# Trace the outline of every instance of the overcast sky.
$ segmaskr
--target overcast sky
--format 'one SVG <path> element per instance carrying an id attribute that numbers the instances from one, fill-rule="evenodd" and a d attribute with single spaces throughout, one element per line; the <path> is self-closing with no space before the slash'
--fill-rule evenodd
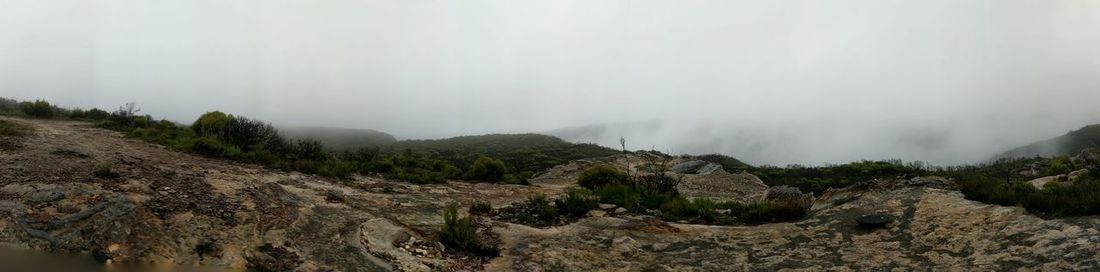
<path id="1" fill-rule="evenodd" d="M 980 161 L 1004 149 L 1100 121 L 1100 1 L 932 0 L 910 1 L 689 1 L 533 0 L 456 1 L 120 0 L 0 0 L 0 95 L 22 99 L 43 98 L 66 106 L 111 108 L 132 100 L 152 115 L 189 123 L 202 112 L 217 109 L 283 124 L 371 128 L 389 132 L 400 138 L 431 138 L 497 132 L 541 132 L 569 126 L 618 124 L 602 135 L 580 140 L 614 144 L 624 134 L 633 148 L 653 148 L 678 153 L 721 152 L 753 162 L 770 164 L 839 162 L 863 159 L 899 158 L 947 163 Z"/>

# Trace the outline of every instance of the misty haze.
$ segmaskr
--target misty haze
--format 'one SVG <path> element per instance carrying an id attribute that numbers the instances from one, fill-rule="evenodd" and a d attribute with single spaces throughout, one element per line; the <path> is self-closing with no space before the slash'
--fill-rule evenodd
<path id="1" fill-rule="evenodd" d="M 262 271 L 691 271 L 864 270 L 1087 271 L 1100 269 L 1100 2 L 1060 0 L 784 1 L 540 1 L 248 0 L 232 1 L 0 0 L 0 265 L 26 270 L 106 270 L 114 263 L 140 271 L 164 267 Z"/>

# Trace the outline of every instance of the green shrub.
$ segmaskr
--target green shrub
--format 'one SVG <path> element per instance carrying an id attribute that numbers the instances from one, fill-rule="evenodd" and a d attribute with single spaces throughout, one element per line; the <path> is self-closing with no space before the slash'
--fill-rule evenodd
<path id="1" fill-rule="evenodd" d="M 499 160 L 487 157 L 479 157 L 472 165 L 467 174 L 467 178 L 471 180 L 477 180 L 493 182 L 502 181 L 506 171 L 506 168 L 503 162 Z"/>
<path id="2" fill-rule="evenodd" d="M 258 120 L 241 117 L 236 117 L 230 116 L 230 121 L 224 126 L 224 140 L 229 143 L 240 146 L 248 150 L 252 150 L 269 148 L 269 143 L 273 141 L 284 141 L 274 127 L 268 124 Z"/>
<path id="3" fill-rule="evenodd" d="M 670 198 L 660 204 L 661 218 L 667 221 L 676 221 L 689 219 L 695 215 L 695 210 L 691 201 L 681 196 Z"/>
<path id="4" fill-rule="evenodd" d="M 457 179 L 461 179 L 463 174 L 462 170 L 455 166 L 454 165 L 446 164 L 442 169 L 442 174 L 446 179 L 450 179 L 452 180 Z"/>
<path id="5" fill-rule="evenodd" d="M 736 203 L 731 202 L 718 205 L 722 208 L 729 209 L 731 214 L 739 221 L 747 223 L 762 223 L 788 221 L 806 217 L 806 211 L 799 207 L 794 205 L 789 205 L 766 202 L 759 202 L 747 204 Z"/>
<path id="6" fill-rule="evenodd" d="M 86 113 L 84 110 L 78 109 L 74 109 L 70 111 L 69 110 L 68 118 L 71 119 L 85 119 L 86 117 Z"/>
<path id="7" fill-rule="evenodd" d="M 1090 175 L 1086 175 L 1073 182 L 1053 182 L 1041 189 L 1034 188 L 1030 183 L 1023 181 L 1015 181 L 1007 182 L 994 178 L 983 178 L 979 176 L 961 182 L 960 191 L 969 199 L 981 202 L 1006 206 L 1022 206 L 1031 212 L 1043 215 L 1059 217 L 1068 216 L 1084 216 L 1100 214 L 1100 180 Z"/>
<path id="8" fill-rule="evenodd" d="M 666 202 L 674 201 L 679 196 L 677 192 L 664 192 L 642 191 L 638 191 L 632 188 L 640 194 L 641 198 L 641 202 L 642 207 L 649 209 L 661 209 Z"/>
<path id="9" fill-rule="evenodd" d="M 556 204 L 557 208 L 563 213 L 576 217 L 580 217 L 586 215 L 591 210 L 597 207 L 599 203 L 599 199 L 591 194 L 591 192 L 586 189 L 580 188 L 575 188 L 568 191 L 566 197 L 562 199 L 557 199 Z"/>
<path id="10" fill-rule="evenodd" d="M 293 170 L 298 171 L 304 173 L 317 173 L 319 169 L 319 165 L 316 161 L 310 160 L 299 159 L 294 161 L 291 166 Z"/>
<path id="11" fill-rule="evenodd" d="M 451 248 L 454 248 L 469 252 L 475 252 L 480 251 L 480 248 L 476 232 L 476 228 L 469 217 L 458 218 L 458 210 L 455 205 L 451 205 L 446 208 L 443 215 L 444 223 L 440 230 L 438 238 L 439 242 Z"/>
<path id="12" fill-rule="evenodd" d="M 376 160 L 371 163 L 370 168 L 375 172 L 385 174 L 394 172 L 395 165 L 392 160 L 388 159 L 383 159 L 381 160 Z"/>
<path id="13" fill-rule="evenodd" d="M 7 137 L 19 137 L 27 135 L 32 129 L 30 127 L 20 124 L 4 120 L 0 120 L 0 136 Z"/>
<path id="14" fill-rule="evenodd" d="M 1028 210 L 1058 217 L 1069 216 L 1083 216 L 1096 215 L 1100 214 L 1100 180 L 1090 179 L 1083 179 L 1075 182 L 1065 183 L 1060 185 L 1047 187 L 1023 199 L 1021 204 Z"/>
<path id="15" fill-rule="evenodd" d="M 630 179 L 628 175 L 612 167 L 604 165 L 597 165 L 582 172 L 578 178 L 578 184 L 583 187 L 593 189 L 613 184 L 627 184 Z"/>
<path id="16" fill-rule="evenodd" d="M 110 165 L 106 164 L 102 164 L 97 166 L 95 171 L 93 173 L 95 177 L 106 179 L 115 179 L 120 177 L 120 174 L 113 171 Z"/>
<path id="17" fill-rule="evenodd" d="M 490 214 L 492 211 L 491 203 L 479 200 L 475 200 L 469 208 L 469 214 Z"/>
<path id="18" fill-rule="evenodd" d="M 446 183 L 446 179 L 439 173 L 420 168 L 398 168 L 398 169 L 394 178 L 420 184 L 437 184 Z"/>
<path id="19" fill-rule="evenodd" d="M 322 163 L 318 170 L 317 174 L 323 176 L 341 178 L 349 178 L 355 171 L 355 170 L 351 163 L 346 161 L 335 159 L 333 159 L 326 162 Z"/>
<path id="20" fill-rule="evenodd" d="M 221 157 L 224 153 L 224 146 L 221 142 L 214 138 L 208 137 L 200 137 L 193 140 L 190 144 L 190 151 L 194 152 L 201 155 L 213 157 Z"/>
<path id="21" fill-rule="evenodd" d="M 1053 159 L 1049 167 L 1046 171 L 1046 175 L 1054 175 L 1065 174 L 1075 170 L 1075 168 L 1070 158 L 1065 155 L 1061 155 L 1063 156 L 1058 156 Z"/>
<path id="22" fill-rule="evenodd" d="M 54 115 L 54 108 L 51 104 L 46 101 L 42 100 L 37 100 L 34 102 L 24 102 L 20 103 L 20 108 L 22 112 L 28 116 L 38 118 L 52 118 Z"/>
<path id="23" fill-rule="evenodd" d="M 295 151 L 297 158 L 301 159 L 310 160 L 321 161 L 326 159 L 328 155 L 324 150 L 323 145 L 320 141 L 312 139 L 299 139 L 296 146 Z"/>
<path id="24" fill-rule="evenodd" d="M 0 96 L 0 114 L 13 114 L 18 112 L 16 111 L 20 111 L 20 107 L 19 102 L 13 99 L 5 98 Z"/>
<path id="25" fill-rule="evenodd" d="M 530 185 L 530 184 L 529 180 L 517 175 L 507 174 L 509 175 L 505 175 L 503 179 L 503 183 L 509 184 L 526 185 Z"/>
<path id="26" fill-rule="evenodd" d="M 548 225 L 557 220 L 558 214 L 557 208 L 555 208 L 544 194 L 537 194 L 535 195 L 529 196 L 526 204 L 533 213 L 535 219 Z"/>
<path id="27" fill-rule="evenodd" d="M 595 194 L 599 197 L 600 201 L 604 203 L 614 204 L 628 210 L 635 211 L 639 210 L 641 202 L 641 194 L 626 185 L 620 184 L 609 184 L 595 190 Z"/>
<path id="28" fill-rule="evenodd" d="M 790 165 L 786 167 L 778 167 L 764 166 L 751 169 L 753 173 L 770 186 L 790 186 L 798 188 L 803 192 L 812 192 L 817 196 L 829 188 L 841 188 L 876 178 L 892 178 L 900 176 L 923 174 L 923 170 L 905 165 L 899 160 L 889 160 L 887 161 L 863 161 L 837 165 L 829 165 L 817 167 L 809 167 L 797 165 Z"/>

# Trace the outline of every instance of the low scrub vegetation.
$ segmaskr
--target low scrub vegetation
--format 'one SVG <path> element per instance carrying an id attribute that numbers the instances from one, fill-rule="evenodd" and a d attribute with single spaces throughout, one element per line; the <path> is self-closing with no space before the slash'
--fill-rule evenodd
<path id="1" fill-rule="evenodd" d="M 55 108 L 51 104 L 46 101 L 42 100 L 37 100 L 33 102 L 22 102 L 18 105 L 23 113 L 30 117 L 39 118 L 52 118 L 55 112 Z"/>
<path id="2" fill-rule="evenodd" d="M 690 199 L 680 194 L 676 189 L 679 180 L 664 174 L 660 167 L 648 174 L 632 177 L 610 166 L 598 165 L 585 170 L 578 178 L 578 182 L 583 187 L 570 189 L 565 195 L 553 201 L 542 195 L 533 195 L 526 201 L 501 209 L 500 216 L 503 220 L 542 227 L 569 223 L 585 216 L 598 207 L 600 203 L 613 204 L 632 213 L 652 215 L 667 221 L 684 221 L 693 223 L 716 224 L 751 224 L 794 220 L 806 216 L 806 210 L 796 205 L 764 201 L 758 203 L 716 202 L 706 198 Z"/>
<path id="3" fill-rule="evenodd" d="M 487 157 L 479 157 L 472 165 L 467 173 L 466 172 L 467 179 L 489 181 L 494 182 L 503 180 L 506 172 L 505 166 L 503 162 L 499 160 Z"/>
<path id="4" fill-rule="evenodd" d="M 484 215 L 492 213 L 493 209 L 490 203 L 478 200 L 474 200 L 468 210 L 469 213 L 473 215 Z"/>
<path id="5" fill-rule="evenodd" d="M 589 188 L 598 188 L 615 184 L 627 184 L 631 178 L 628 175 L 610 166 L 604 165 L 596 165 L 598 166 L 591 167 L 582 172 L 578 178 L 578 185 Z"/>
<path id="6" fill-rule="evenodd" d="M 21 124 L 4 120 L 0 120 L 0 150 L 15 150 L 22 147 L 18 139 L 27 135 L 32 131 L 32 128 Z"/>
<path id="7" fill-rule="evenodd" d="M 27 135 L 31 130 L 31 128 L 24 125 L 4 120 L 0 120 L 0 137 L 21 137 Z"/>
<path id="8" fill-rule="evenodd" d="M 97 166 L 96 165 L 96 169 L 93 174 L 95 177 L 105 179 L 115 179 L 120 177 L 121 175 L 113 170 L 109 164 L 102 164 Z"/>
<path id="9" fill-rule="evenodd" d="M 804 192 L 812 192 L 819 195 L 828 188 L 843 188 L 861 182 L 877 178 L 889 178 L 926 173 L 921 164 L 913 163 L 907 165 L 898 160 L 892 161 L 863 161 L 837 165 L 829 165 L 817 167 L 812 167 L 797 165 L 790 165 L 786 167 L 776 167 L 766 166 L 755 168 L 751 172 L 760 178 L 769 186 L 790 186 L 798 188 Z"/>
<path id="10" fill-rule="evenodd" d="M 525 184 L 537 172 L 576 159 L 612 155 L 615 151 L 594 145 L 568 143 L 554 137 L 531 134 L 469 136 L 440 140 L 404 141 L 378 147 L 361 147 L 354 150 L 330 151 L 319 141 L 311 139 L 286 140 L 272 125 L 255 119 L 214 111 L 202 115 L 188 126 L 139 114 L 141 110 L 131 102 L 112 112 L 96 109 L 84 110 L 59 108 L 45 101 L 21 102 L 10 99 L 0 99 L 0 114 L 45 118 L 81 120 L 95 122 L 100 127 L 124 132 L 130 136 L 166 146 L 174 150 L 262 165 L 283 170 L 291 170 L 333 177 L 347 177 L 356 173 L 379 173 L 387 177 L 417 183 L 442 183 L 448 180 L 463 180 Z"/>
<path id="11" fill-rule="evenodd" d="M 1033 213 L 1054 217 L 1096 215 L 1100 214 L 1100 181 L 1095 174 L 1091 175 L 1086 174 L 1074 180 L 1060 181 L 1052 181 L 1041 188 L 1037 188 L 1028 182 L 1020 180 L 1006 180 L 993 177 L 972 176 L 960 181 L 960 189 L 967 198 L 981 202 L 1006 206 L 1021 206 Z"/>

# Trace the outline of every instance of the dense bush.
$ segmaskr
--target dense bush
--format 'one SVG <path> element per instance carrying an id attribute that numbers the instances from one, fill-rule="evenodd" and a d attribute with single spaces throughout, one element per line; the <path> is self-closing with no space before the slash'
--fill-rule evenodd
<path id="1" fill-rule="evenodd" d="M 480 157 L 472 164 L 466 175 L 467 179 L 493 182 L 502 181 L 506 172 L 506 168 L 503 162 L 499 160 L 487 157 Z"/>
<path id="2" fill-rule="evenodd" d="M 827 188 L 843 188 L 856 183 L 878 178 L 892 178 L 901 176 L 923 174 L 925 171 L 904 164 L 900 161 L 864 161 L 838 165 L 829 165 L 818 167 L 808 167 L 796 165 L 791 165 L 783 168 L 766 166 L 753 169 L 752 173 L 760 178 L 769 186 L 790 186 L 799 188 L 802 192 L 812 192 L 819 196 Z"/>
<path id="3" fill-rule="evenodd" d="M 1062 155 L 1054 158 L 1051 162 L 1049 167 L 1046 171 L 1045 175 L 1051 175 L 1066 174 L 1076 169 L 1071 160 L 1068 156 Z"/>
<path id="4" fill-rule="evenodd" d="M 14 114 L 20 111 L 20 107 L 19 102 L 13 99 L 5 98 L 0 96 L 0 114 Z"/>
<path id="5" fill-rule="evenodd" d="M 399 168 L 394 176 L 392 177 L 397 179 L 422 184 L 434 184 L 445 183 L 446 181 L 445 177 L 440 173 L 431 171 L 421 168 Z"/>
<path id="6" fill-rule="evenodd" d="M 589 190 L 581 188 L 575 188 L 568 191 L 565 197 L 555 201 L 555 205 L 562 213 L 576 217 L 580 217 L 586 215 L 591 210 L 597 207 L 599 203 L 599 198 L 592 195 L 592 194 Z"/>
<path id="7" fill-rule="evenodd" d="M 198 118 L 191 126 L 191 129 L 197 134 L 201 136 L 211 136 L 223 138 L 223 134 L 227 132 L 227 128 L 232 120 L 230 116 L 219 111 L 214 111 L 205 113 Z"/>
<path id="8" fill-rule="evenodd" d="M 231 144 L 245 148 L 248 150 L 271 148 L 273 143 L 283 141 L 274 127 L 269 124 L 253 119 L 241 117 L 231 117 L 229 121 L 224 128 L 224 136 L 223 140 Z"/>
<path id="9" fill-rule="evenodd" d="M 557 208 L 553 206 L 550 200 L 543 194 L 537 194 L 528 197 L 526 204 L 532 215 L 534 221 L 541 222 L 546 225 L 552 225 L 558 218 L 558 212 Z"/>
<path id="10" fill-rule="evenodd" d="M 221 157 L 224 153 L 224 146 L 221 142 L 216 139 L 212 137 L 200 137 L 193 139 L 190 144 L 190 151 L 203 155 L 213 157 Z"/>
<path id="11" fill-rule="evenodd" d="M 614 204 L 620 207 L 633 211 L 639 211 L 640 206 L 642 199 L 641 193 L 624 184 L 611 184 L 598 188 L 593 193 L 600 198 L 600 202 L 605 203 Z"/>
<path id="12" fill-rule="evenodd" d="M 84 110 L 78 109 L 71 109 L 68 114 L 68 118 L 71 119 L 78 120 L 87 118 L 86 117 L 86 113 Z"/>
<path id="13" fill-rule="evenodd" d="M 301 139 L 297 141 L 297 145 L 295 151 L 297 158 L 307 160 L 321 161 L 327 159 L 327 154 L 325 151 L 322 143 L 316 140 L 308 139 Z"/>
<path id="14" fill-rule="evenodd" d="M 24 102 L 20 103 L 20 108 L 22 112 L 28 116 L 32 117 L 41 118 L 52 118 L 54 114 L 54 108 L 51 104 L 46 101 L 42 100 L 37 100 L 33 102 Z"/>
<path id="15" fill-rule="evenodd" d="M 106 111 L 96 108 L 92 108 L 85 113 L 85 117 L 88 119 L 98 121 L 106 120 L 110 117 L 110 113 Z"/>
<path id="16" fill-rule="evenodd" d="M 996 178 L 988 178 L 974 177 L 961 181 L 960 189 L 966 198 L 981 202 L 1006 206 L 1021 206 L 1032 212 L 1044 215 L 1057 217 L 1066 216 L 1100 215 L 1100 180 L 1091 175 L 1081 176 L 1077 181 L 1052 182 L 1040 189 L 1036 188 L 1026 181 L 1007 181 Z"/>
<path id="17" fill-rule="evenodd" d="M 578 184 L 583 187 L 594 189 L 613 184 L 627 184 L 629 180 L 629 176 L 626 174 L 612 167 L 604 165 L 598 165 L 587 169 L 581 173 L 578 179 Z"/>
<path id="18" fill-rule="evenodd" d="M 0 137 L 18 137 L 27 135 L 31 129 L 30 127 L 20 124 L 4 120 L 0 120 Z"/>

